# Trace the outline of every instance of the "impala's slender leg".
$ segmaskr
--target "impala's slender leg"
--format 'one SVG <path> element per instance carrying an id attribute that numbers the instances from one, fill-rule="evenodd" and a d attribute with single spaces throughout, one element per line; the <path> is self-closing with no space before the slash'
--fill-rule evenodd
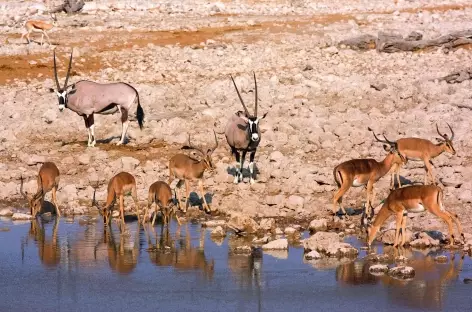
<path id="1" fill-rule="evenodd" d="M 25 36 L 26 35 L 28 34 L 28 31 L 25 32 L 24 31 L 21 37 L 21 39 L 22 41 Z M 27 42 L 29 45 L 29 40 L 28 36 L 26 36 Z"/>
<path id="2" fill-rule="evenodd" d="M 136 207 L 135 206 L 136 211 L 136 215 L 138 220 L 138 227 L 140 223 L 140 212 L 139 205 L 137 197 L 137 193 L 136 186 L 133 186 L 131 193 L 132 197 Z"/>
<path id="3" fill-rule="evenodd" d="M 124 144 L 127 131 L 129 125 L 128 116 L 128 111 L 125 109 L 123 107 L 121 111 L 122 113 L 121 119 L 122 123 L 122 132 L 120 141 L 116 144 L 119 145 Z"/>
<path id="4" fill-rule="evenodd" d="M 368 212 L 368 217 L 371 218 L 372 216 L 372 206 L 373 188 L 374 180 L 372 179 L 370 179 L 367 184 L 366 189 L 367 194 L 366 203 L 366 209 Z"/>
<path id="5" fill-rule="evenodd" d="M 60 210 L 57 203 L 57 198 L 56 194 L 57 190 L 57 186 L 55 184 L 52 189 L 52 200 L 54 204 L 57 217 L 60 217 L 61 215 Z"/>
<path id="6" fill-rule="evenodd" d="M 233 154 L 235 155 L 236 161 L 235 169 L 236 171 L 234 180 L 234 184 L 238 184 L 239 183 L 239 179 L 240 171 L 242 171 L 242 169 L 240 166 L 240 155 L 238 151 L 233 147 L 231 147 L 232 153 Z"/>
<path id="7" fill-rule="evenodd" d="M 199 179 L 198 183 L 203 202 L 204 202 L 204 210 L 209 213 L 211 212 L 211 211 L 207 202 L 205 198 L 205 195 L 203 187 L 203 180 L 201 179 Z"/>
<path id="8" fill-rule="evenodd" d="M 43 29 L 43 32 L 46 37 L 48 41 L 48 44 L 51 45 L 49 35 L 48 37 L 47 31 L 46 33 Z"/>
<path id="9" fill-rule="evenodd" d="M 453 231 L 452 218 L 450 214 L 444 210 L 440 210 L 442 209 L 438 206 L 436 206 L 435 209 L 430 209 L 431 212 L 435 215 L 443 220 L 447 223 L 448 227 L 450 242 L 450 246 L 453 246 L 454 244 L 454 236 Z"/>
<path id="10" fill-rule="evenodd" d="M 249 165 L 250 175 L 250 183 L 253 184 L 255 183 L 254 176 L 254 160 L 256 152 L 257 151 L 252 151 L 250 154 L 250 161 Z"/>
<path id="11" fill-rule="evenodd" d="M 190 184 L 189 180 L 185 179 L 185 196 L 186 194 L 185 199 L 186 197 L 185 211 L 183 212 L 186 212 L 190 203 L 189 199 L 190 191 L 190 187 L 189 183 Z"/>
<path id="12" fill-rule="evenodd" d="M 123 226 L 125 224 L 124 217 L 124 195 L 122 194 L 120 194 L 120 199 L 119 197 L 120 203 L 120 208 L 121 222 Z"/>
<path id="13" fill-rule="evenodd" d="M 181 223 L 177 215 L 177 213 L 175 209 L 173 208 L 175 207 L 172 207 L 172 211 L 175 218 L 180 228 Z"/>
<path id="14" fill-rule="evenodd" d="M 429 160 L 424 160 L 426 172 L 425 175 L 425 183 L 423 184 L 427 185 L 427 176 L 429 175 L 432 184 L 435 185 L 435 179 L 433 173 L 433 169 L 430 160 L 428 159 Z"/>
<path id="15" fill-rule="evenodd" d="M 152 226 L 154 227 L 155 222 L 157 215 L 158 209 L 158 205 L 159 204 L 155 203 L 154 214 L 152 222 Z"/>
<path id="16" fill-rule="evenodd" d="M 349 185 L 345 180 L 345 183 L 341 185 L 341 186 L 335 194 L 333 198 L 333 212 L 335 215 L 340 208 L 345 215 L 347 213 L 342 205 L 342 198 L 343 196 L 347 191 L 350 187 L 350 183 Z"/>
<path id="17" fill-rule="evenodd" d="M 178 183 L 177 182 L 175 189 L 176 187 L 176 191 L 177 199 L 179 204 L 179 208 L 183 211 L 184 207 L 182 204 L 182 201 L 180 191 L 181 191 L 180 189 L 184 181 L 183 180 L 179 180 Z"/>
<path id="18" fill-rule="evenodd" d="M 446 210 L 446 211 L 450 216 L 456 225 L 456 227 L 457 227 L 463 242 L 465 242 L 465 238 L 464 233 L 463 233 L 461 224 L 458 218 L 457 214 L 451 212 Z"/>
<path id="19" fill-rule="evenodd" d="M 402 230 L 401 234 L 402 236 L 402 240 L 400 246 L 403 247 L 406 241 L 406 230 L 407 212 L 405 211 L 403 212 L 402 223 Z"/>
<path id="20" fill-rule="evenodd" d="M 400 230 L 402 226 L 403 214 L 403 210 L 402 210 L 396 213 L 396 229 L 394 243 L 394 247 L 396 247 L 398 246 Z"/>

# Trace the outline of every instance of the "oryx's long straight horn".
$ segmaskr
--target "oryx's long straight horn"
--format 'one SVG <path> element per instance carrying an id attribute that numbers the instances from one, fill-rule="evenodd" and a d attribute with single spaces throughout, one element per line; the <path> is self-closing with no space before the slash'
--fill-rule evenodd
<path id="1" fill-rule="evenodd" d="M 258 97 L 257 82 L 255 72 L 253 72 L 254 79 L 255 85 L 255 111 L 254 116 L 257 117 L 258 103 Z"/>
<path id="2" fill-rule="evenodd" d="M 67 85 L 71 69 L 73 56 L 73 49 L 72 49 L 70 57 L 68 69 L 64 85 L 64 90 L 67 86 Z"/>
<path id="3" fill-rule="evenodd" d="M 54 67 L 54 73 L 55 79 L 57 90 L 58 91 L 60 90 L 60 86 L 57 74 L 57 70 L 56 59 L 55 48 L 53 53 Z"/>
<path id="4" fill-rule="evenodd" d="M 250 115 L 250 114 L 247 108 L 246 107 L 244 102 L 241 96 L 237 86 L 232 76 L 233 75 L 230 75 L 231 79 L 236 90 L 238 96 L 245 111 L 247 117 L 251 116 Z"/>

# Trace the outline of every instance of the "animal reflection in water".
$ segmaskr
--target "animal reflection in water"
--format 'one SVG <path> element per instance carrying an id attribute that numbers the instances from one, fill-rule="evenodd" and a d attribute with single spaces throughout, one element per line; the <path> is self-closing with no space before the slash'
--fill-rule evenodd
<path id="1" fill-rule="evenodd" d="M 354 285 L 383 283 L 387 288 L 386 295 L 393 301 L 410 307 L 419 308 L 442 308 L 445 299 L 444 292 L 448 284 L 457 279 L 462 268 L 464 259 L 463 255 L 451 253 L 449 257 L 448 263 L 437 263 L 434 259 L 436 255 L 432 255 L 430 252 L 424 255 L 417 251 L 402 249 L 399 254 L 394 251 L 394 256 L 402 255 L 407 257 L 409 260 L 407 264 L 415 269 L 415 277 L 410 280 L 403 280 L 392 278 L 386 275 L 382 275 L 377 277 L 369 273 L 369 268 L 373 263 L 357 261 L 341 265 L 336 269 L 336 280 L 342 284 Z M 387 254 L 392 248 L 385 247 L 384 250 Z"/>
<path id="2" fill-rule="evenodd" d="M 252 254 L 237 254 L 232 251 L 235 247 L 244 243 L 241 238 L 231 237 L 228 242 L 229 247 L 228 260 L 228 267 L 234 279 L 244 288 L 249 288 L 256 287 L 256 289 L 260 289 L 261 283 L 262 259 L 262 250 L 253 249 Z"/>
<path id="3" fill-rule="evenodd" d="M 118 238 L 115 234 L 112 226 L 104 226 L 104 233 L 102 242 L 106 245 L 108 262 L 110 267 L 112 270 L 121 274 L 130 274 L 136 268 L 137 262 L 139 256 L 140 244 L 139 240 L 140 230 L 139 222 L 138 221 L 136 232 L 130 231 L 126 234 L 122 234 L 118 233 Z M 97 244 L 96 249 L 97 249 L 99 244 Z"/>
<path id="4" fill-rule="evenodd" d="M 59 223 L 58 219 L 54 217 L 54 222 L 53 226 L 52 233 L 48 235 L 45 226 L 45 221 L 35 219 L 31 221 L 30 227 L 26 241 L 26 245 L 28 244 L 30 238 L 34 239 L 36 245 L 38 249 L 38 253 L 41 263 L 45 266 L 50 268 L 55 267 L 60 263 L 61 257 L 61 252 L 57 232 L 58 234 Z M 24 255 L 24 245 L 22 245 L 22 255 Z"/>
<path id="5" fill-rule="evenodd" d="M 178 226 L 174 238 L 169 234 L 169 227 L 162 225 L 159 238 L 153 227 L 149 229 L 145 229 L 148 241 L 148 250 L 150 261 L 159 267 L 164 266 L 174 267 L 177 271 L 200 271 L 209 280 L 213 280 L 214 270 L 214 258 L 210 261 L 205 257 L 204 248 L 205 233 L 204 229 L 201 233 L 198 247 L 193 247 L 191 243 L 191 238 L 188 224 L 185 224 L 185 236 L 181 239 L 181 226 Z M 155 236 L 154 243 L 151 238 L 151 233 Z"/>

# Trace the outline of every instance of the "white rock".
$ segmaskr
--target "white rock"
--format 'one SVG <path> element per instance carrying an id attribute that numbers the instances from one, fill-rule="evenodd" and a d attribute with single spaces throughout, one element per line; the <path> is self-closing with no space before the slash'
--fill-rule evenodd
<path id="1" fill-rule="evenodd" d="M 226 235 L 226 233 L 223 228 L 224 227 L 218 226 L 216 228 L 215 227 L 211 233 L 211 236 L 214 237 L 225 237 Z"/>
<path id="2" fill-rule="evenodd" d="M 309 231 L 311 232 L 326 231 L 327 229 L 327 219 L 314 219 L 316 220 L 312 220 L 309 225 Z"/>
<path id="3" fill-rule="evenodd" d="M 31 220 L 35 218 L 32 215 L 23 213 L 14 213 L 12 216 L 12 220 Z"/>
<path id="4" fill-rule="evenodd" d="M 287 239 L 278 239 L 273 241 L 272 241 L 262 246 L 262 249 L 265 250 L 284 250 L 288 249 L 288 243 Z"/>
<path id="5" fill-rule="evenodd" d="M 309 253 L 305 254 L 305 258 L 306 260 L 321 259 L 322 257 L 322 255 L 318 252 L 315 250 L 310 251 Z"/>
<path id="6" fill-rule="evenodd" d="M 378 275 L 386 273 L 390 270 L 389 269 L 387 265 L 380 264 L 376 264 L 369 267 L 369 271 L 371 274 Z"/>
<path id="7" fill-rule="evenodd" d="M 396 278 L 405 279 L 413 278 L 415 276 L 415 272 L 413 268 L 412 267 L 404 266 L 398 266 L 400 267 L 395 267 L 390 269 L 388 273 L 391 276 Z"/>
<path id="8" fill-rule="evenodd" d="M 4 217 L 8 217 L 13 215 L 13 211 L 9 208 L 2 208 L 4 209 L 0 209 L 0 216 Z"/>
<path id="9" fill-rule="evenodd" d="M 265 218 L 260 221 L 260 228 L 265 231 L 274 231 L 276 226 L 275 219 L 271 218 Z"/>
<path id="10" fill-rule="evenodd" d="M 121 160 L 122 167 L 123 171 L 132 171 L 138 166 L 140 162 L 138 159 L 131 157 L 122 157 Z"/>

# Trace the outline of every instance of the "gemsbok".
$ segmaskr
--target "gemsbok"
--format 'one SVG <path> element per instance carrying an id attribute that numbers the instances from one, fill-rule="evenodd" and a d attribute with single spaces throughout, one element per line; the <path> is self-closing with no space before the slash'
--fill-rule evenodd
<path id="1" fill-rule="evenodd" d="M 107 199 L 105 205 L 101 207 L 98 203 L 95 198 L 96 188 L 94 190 L 92 202 L 92 206 L 95 206 L 103 217 L 104 223 L 109 225 L 111 221 L 111 211 L 116 201 L 117 197 L 119 197 L 120 212 L 121 220 L 121 224 L 124 225 L 124 196 L 130 192 L 135 204 L 136 214 L 138 219 L 138 223 L 140 222 L 139 209 L 139 205 L 137 197 L 136 182 L 135 178 L 130 174 L 126 172 L 120 172 L 110 179 L 107 190 Z"/>
<path id="2" fill-rule="evenodd" d="M 205 150 L 191 144 L 190 135 L 188 145 L 184 146 L 183 149 L 192 149 L 200 153 L 201 157 L 195 157 L 196 155 L 177 154 L 170 159 L 169 164 L 169 186 L 175 178 L 179 180 L 176 186 L 179 190 L 183 182 L 185 182 L 186 193 L 186 204 L 184 209 L 183 207 L 180 192 L 176 190 L 176 194 L 178 199 L 180 209 L 186 212 L 189 204 L 189 196 L 190 192 L 189 183 L 194 180 L 198 180 L 199 189 L 202 197 L 204 209 L 209 214 L 211 211 L 205 197 L 203 186 L 203 177 L 205 170 L 214 168 L 212 158 L 212 154 L 218 146 L 218 142 L 215 131 L 214 131 L 215 146 Z"/>
<path id="3" fill-rule="evenodd" d="M 350 187 L 366 186 L 367 190 L 367 194 L 366 209 L 368 209 L 369 215 L 373 214 L 372 204 L 375 200 L 375 195 L 373 187 L 375 182 L 387 174 L 391 168 L 393 164 L 404 162 L 404 158 L 398 151 L 395 146 L 391 147 L 384 145 L 384 148 L 388 153 L 384 160 L 379 162 L 374 159 L 353 159 L 342 163 L 334 168 L 333 173 L 338 189 L 333 198 L 333 213 L 336 214 L 340 207 L 344 215 L 347 214 L 343 206 L 342 208 L 342 196 L 348 191 Z M 339 204 L 339 208 L 337 210 L 337 204 Z"/>
<path id="4" fill-rule="evenodd" d="M 28 201 L 29 206 L 31 215 L 35 217 L 41 210 L 44 201 L 44 197 L 47 192 L 52 191 L 52 200 L 55 207 L 56 215 L 60 217 L 61 215 L 60 210 L 57 204 L 57 198 L 56 194 L 59 184 L 60 178 L 60 174 L 58 169 L 56 165 L 52 162 L 45 162 L 40 168 L 37 178 L 37 190 L 35 194 L 31 195 L 24 191 L 23 190 L 23 177 L 20 178 L 21 182 L 20 188 L 20 192 Z"/>
<path id="5" fill-rule="evenodd" d="M 266 118 L 267 113 L 263 114 L 263 116 L 259 118 L 257 115 L 258 111 L 258 97 L 256 76 L 254 72 L 255 91 L 255 104 L 254 115 L 250 114 L 243 100 L 236 84 L 232 76 L 231 79 L 235 88 L 240 101 L 244 109 L 244 112 L 240 111 L 231 116 L 226 126 L 225 131 L 226 140 L 231 149 L 232 154 L 234 154 L 237 162 L 234 183 L 236 184 L 243 180 L 243 167 L 246 155 L 249 151 L 250 155 L 249 172 L 250 170 L 250 182 L 251 184 L 255 183 L 254 176 L 254 158 L 259 144 L 261 140 L 261 133 L 259 127 L 259 120 Z M 239 155 L 241 151 L 243 155 Z"/>
<path id="6" fill-rule="evenodd" d="M 25 28 L 25 32 L 21 35 L 21 40 L 26 36 L 27 41 L 28 45 L 30 43 L 30 39 L 29 37 L 32 32 L 37 32 L 42 34 L 41 39 L 41 47 L 43 44 L 43 40 L 45 35 L 46 37 L 49 45 L 51 45 L 49 35 L 48 37 L 47 31 L 51 30 L 53 27 L 57 26 L 57 19 L 55 14 L 51 12 L 50 16 L 52 21 L 50 22 L 44 20 L 40 20 L 36 19 L 26 21 L 24 26 Z"/>
<path id="7" fill-rule="evenodd" d="M 423 212 L 427 210 L 446 222 L 448 226 L 450 245 L 454 244 L 453 226 L 452 224 L 453 220 L 458 229 L 461 238 L 465 240 L 461 225 L 456 214 L 446 210 L 443 204 L 443 191 L 438 186 L 432 185 L 414 185 L 397 189 L 392 191 L 384 202 L 372 224 L 368 221 L 367 226 L 367 232 L 368 236 L 367 243 L 370 246 L 383 223 L 392 215 L 396 215 L 396 229 L 394 245 L 396 247 L 399 243 L 399 239 L 400 227 L 404 234 L 406 230 L 406 220 L 408 212 L 416 213 Z M 402 239 L 400 246 L 404 246 L 406 236 L 402 234 Z"/>
<path id="8" fill-rule="evenodd" d="M 128 114 L 133 104 L 137 101 L 137 107 L 136 116 L 140 129 L 143 129 L 144 116 L 144 112 L 141 106 L 138 92 L 134 87 L 126 83 L 122 82 L 103 84 L 90 81 L 84 80 L 68 85 L 68 81 L 72 64 L 73 55 L 73 51 L 71 52 L 68 69 L 63 87 L 60 86 L 57 73 L 55 50 L 54 51 L 54 73 L 57 90 L 56 91 L 59 103 L 59 109 L 62 113 L 65 107 L 83 117 L 88 133 L 88 147 L 94 147 L 96 143 L 94 129 L 94 114 L 98 114 L 107 115 L 116 113 L 117 111 L 121 113 L 122 131 L 120 140 L 117 145 L 124 144 L 129 123 Z M 54 92 L 54 88 L 49 91 Z"/>
<path id="9" fill-rule="evenodd" d="M 174 207 L 174 203 L 173 198 L 172 191 L 169 185 L 165 182 L 161 181 L 157 181 L 150 186 L 148 194 L 148 204 L 145 210 L 144 218 L 143 219 L 143 223 L 145 222 L 148 215 L 148 211 L 150 207 L 154 204 L 156 205 L 154 211 L 154 216 L 152 220 L 152 226 L 154 226 L 155 221 L 159 207 L 163 218 L 164 224 L 167 224 L 170 220 L 171 215 L 174 215 L 179 225 L 181 224 L 176 214 Z"/>
<path id="10" fill-rule="evenodd" d="M 369 128 L 369 130 L 373 132 L 374 136 L 379 142 L 397 146 L 399 152 L 405 159 L 407 163 L 408 160 L 419 161 L 423 161 L 425 165 L 425 173 L 424 184 L 427 185 L 428 175 L 434 185 L 436 182 L 433 173 L 431 160 L 444 152 L 447 152 L 453 155 L 457 154 L 453 146 L 452 142 L 454 138 L 454 132 L 451 126 L 447 124 L 451 132 L 451 138 L 446 134 L 441 134 L 437 125 L 436 124 L 437 133 L 442 137 L 437 139 L 439 143 L 435 144 L 429 140 L 418 138 L 402 138 L 395 141 L 390 141 L 384 136 L 384 140 L 379 140 L 376 136 L 373 130 Z M 400 166 L 399 166 L 392 171 L 392 182 L 394 179 L 395 174 L 400 188 L 401 186 L 399 171 L 400 171 Z"/>

